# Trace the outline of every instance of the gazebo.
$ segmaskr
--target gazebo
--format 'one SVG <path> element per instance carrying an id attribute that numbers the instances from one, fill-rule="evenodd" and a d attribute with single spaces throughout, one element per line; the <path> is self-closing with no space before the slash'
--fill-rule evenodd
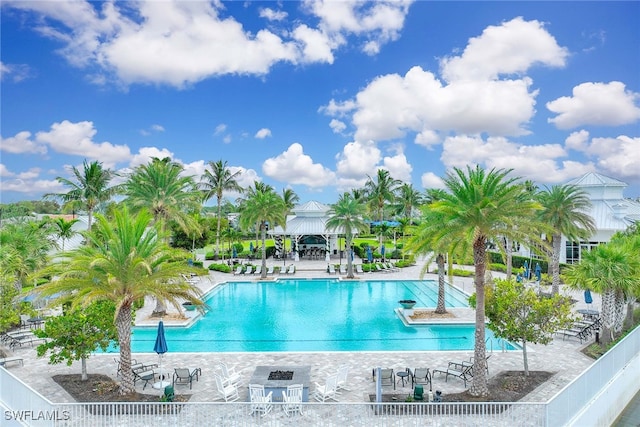
<path id="1" fill-rule="evenodd" d="M 329 218 L 328 213 L 331 207 L 316 201 L 309 201 L 294 208 L 291 215 L 287 216 L 286 227 L 277 226 L 267 232 L 274 238 L 276 250 L 276 257 L 285 257 L 284 242 L 288 235 L 292 242 L 291 258 L 296 259 L 300 258 L 329 260 L 331 255 L 338 255 L 339 248 L 339 236 L 345 232 L 341 228 L 328 231 L 326 224 Z"/>

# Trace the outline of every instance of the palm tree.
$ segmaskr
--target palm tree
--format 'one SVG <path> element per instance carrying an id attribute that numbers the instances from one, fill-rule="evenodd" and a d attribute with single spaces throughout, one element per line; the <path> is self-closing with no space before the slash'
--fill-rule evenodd
<path id="1" fill-rule="evenodd" d="M 121 210 L 116 210 L 112 221 L 101 215 L 96 216 L 96 228 L 85 235 L 90 244 L 69 252 L 63 260 L 39 272 L 43 276 L 57 276 L 57 279 L 39 288 L 39 292 L 44 296 L 56 296 L 51 304 L 71 303 L 72 308 L 88 306 L 97 301 L 112 301 L 116 304 L 115 325 L 117 329 L 122 375 L 120 386 L 120 394 L 130 394 L 135 392 L 134 379 L 131 367 L 131 329 L 134 302 L 149 296 L 168 302 L 179 310 L 184 299 L 202 307 L 201 294 L 198 288 L 179 278 L 184 266 L 185 252 L 169 247 L 157 221 L 152 224 L 152 216 L 144 209 L 136 215 L 131 215 L 125 206 Z"/>
<path id="2" fill-rule="evenodd" d="M 365 191 L 371 210 L 381 223 L 384 221 L 384 210 L 387 203 L 392 204 L 396 200 L 395 192 L 401 183 L 401 181 L 392 178 L 388 170 L 378 169 L 376 180 L 375 180 L 369 176 L 365 184 Z M 380 235 L 379 240 L 380 247 L 382 244 L 382 235 Z"/>
<path id="3" fill-rule="evenodd" d="M 399 186 L 397 200 L 398 203 L 397 208 L 397 213 L 401 215 L 406 219 L 411 220 L 413 216 L 413 210 L 421 206 L 424 201 L 421 193 L 410 184 L 405 183 Z"/>
<path id="4" fill-rule="evenodd" d="M 274 187 L 263 182 L 255 180 L 252 188 L 251 186 L 243 190 L 243 196 L 239 197 L 236 201 L 239 211 L 242 211 L 248 199 L 255 197 L 258 193 L 275 192 Z M 256 248 L 258 245 L 260 229 L 260 224 L 256 221 L 255 228 L 255 242 Z"/>
<path id="5" fill-rule="evenodd" d="M 616 334 L 621 332 L 624 319 L 625 297 L 634 292 L 638 292 L 638 284 L 640 280 L 640 257 L 637 251 L 629 251 L 630 247 L 625 243 L 612 240 L 610 243 L 601 244 L 589 251 L 582 254 L 580 262 L 569 266 L 563 273 L 563 277 L 571 286 L 586 289 L 590 289 L 602 295 L 602 317 L 603 344 L 606 345 L 614 339 Z"/>
<path id="6" fill-rule="evenodd" d="M 559 265 L 562 235 L 564 234 L 569 241 L 586 238 L 595 232 L 595 224 L 593 219 L 586 213 L 591 206 L 590 198 L 583 190 L 571 185 L 557 185 L 546 189 L 538 194 L 537 199 L 543 208 L 539 213 L 539 219 L 552 228 L 551 237 L 552 253 L 550 265 L 552 280 L 552 293 L 556 295 L 559 291 L 560 279 Z"/>
<path id="7" fill-rule="evenodd" d="M 83 169 L 81 172 L 77 167 L 72 167 L 72 172 L 75 177 L 75 181 L 60 177 L 55 178 L 57 181 L 70 189 L 67 193 L 48 193 L 44 197 L 51 197 L 60 198 L 65 205 L 79 206 L 86 209 L 88 217 L 88 225 L 87 230 L 91 229 L 93 214 L 99 204 L 107 201 L 120 192 L 121 188 L 120 186 L 109 187 L 109 183 L 118 174 L 108 169 L 104 169 L 101 162 L 95 161 L 89 163 L 85 160 L 83 163 Z"/>
<path id="8" fill-rule="evenodd" d="M 442 199 L 436 201 L 427 206 L 428 215 L 435 215 L 441 218 L 440 226 L 431 228 L 433 233 L 428 239 L 433 242 L 452 243 L 452 250 L 472 248 L 475 272 L 476 310 L 474 358 L 476 364 L 470 394 L 474 396 L 488 396 L 486 371 L 485 322 L 485 308 L 484 291 L 487 256 L 486 249 L 490 240 L 506 235 L 512 238 L 524 239 L 531 233 L 537 232 L 537 227 L 526 227 L 527 222 L 533 224 L 534 215 L 539 206 L 536 202 L 529 200 L 521 201 L 522 186 L 516 184 L 517 178 L 508 178 L 510 170 L 494 169 L 487 172 L 477 165 L 475 168 L 468 167 L 466 172 L 456 168 L 444 178 L 446 191 L 441 194 Z M 510 227 L 516 223 L 519 227 Z"/>
<path id="9" fill-rule="evenodd" d="M 221 219 L 221 204 L 224 191 L 235 191 L 240 193 L 243 191 L 237 180 L 241 174 L 240 170 L 232 173 L 227 165 L 227 161 L 218 160 L 217 162 L 208 162 L 209 169 L 205 169 L 200 185 L 204 192 L 204 202 L 215 196 L 217 203 L 217 215 L 216 246 L 215 253 L 216 259 L 219 255 Z"/>
<path id="10" fill-rule="evenodd" d="M 261 271 L 261 278 L 265 279 L 267 270 L 266 263 L 266 235 L 267 225 L 271 227 L 275 227 L 279 225 L 284 226 L 286 222 L 286 208 L 283 199 L 269 187 L 263 190 L 256 185 L 255 189 L 247 199 L 243 203 L 239 219 L 240 226 L 244 229 L 248 229 L 256 225 L 261 235 L 262 244 L 261 251 L 262 266 Z"/>
<path id="11" fill-rule="evenodd" d="M 54 235 L 62 240 L 62 245 L 61 249 L 64 253 L 65 247 L 65 241 L 73 237 L 77 232 L 73 229 L 73 225 L 79 221 L 78 219 L 74 219 L 67 221 L 61 217 L 57 217 L 52 221 L 52 225 L 54 230 Z"/>
<path id="12" fill-rule="evenodd" d="M 333 204 L 328 212 L 329 217 L 326 223 L 327 229 L 332 230 L 342 229 L 344 233 L 346 242 L 346 248 L 351 248 L 354 234 L 361 232 L 366 232 L 368 229 L 368 225 L 363 219 L 367 207 L 360 201 L 355 199 L 350 193 L 344 193 L 335 204 Z M 349 254 L 347 256 L 347 278 L 354 278 L 352 260 Z"/>
<path id="13" fill-rule="evenodd" d="M 287 216 L 291 214 L 294 208 L 299 201 L 299 197 L 295 191 L 288 188 L 284 188 L 282 196 L 285 204 L 286 210 L 286 214 Z M 286 259 L 286 234 L 283 238 L 283 251 L 282 255 L 283 259 Z"/>
<path id="14" fill-rule="evenodd" d="M 192 178 L 187 176 L 181 176 L 184 167 L 167 157 L 162 159 L 152 158 L 151 162 L 135 169 L 124 186 L 125 202 L 136 210 L 147 209 L 152 215 L 155 223 L 159 225 L 162 234 L 169 242 L 169 236 L 165 231 L 169 220 L 175 221 L 187 234 L 192 230 L 197 230 L 197 224 L 190 213 L 197 210 L 200 206 L 200 195 Z M 167 311 L 163 304 L 162 300 L 158 300 L 156 307 L 153 312 L 153 316 L 162 316 Z"/>

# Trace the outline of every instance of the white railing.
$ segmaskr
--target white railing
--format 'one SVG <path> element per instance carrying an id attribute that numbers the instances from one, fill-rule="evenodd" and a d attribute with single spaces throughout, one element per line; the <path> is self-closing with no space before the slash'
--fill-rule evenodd
<path id="1" fill-rule="evenodd" d="M 108 426 L 147 427 L 151 425 L 197 427 L 204 425 L 235 426 L 344 425 L 369 427 L 373 425 L 411 426 L 420 425 L 474 426 L 481 425 L 504 426 L 559 426 L 567 424 L 574 415 L 590 404 L 594 396 L 610 382 L 615 376 L 640 350 L 640 327 L 631 333 L 547 403 L 464 403 L 304 403 L 303 408 L 304 415 L 286 417 L 280 403 L 274 403 L 273 411 L 264 417 L 250 414 L 251 407 L 249 403 L 188 402 L 182 403 L 143 402 L 101 403 L 52 403 L 2 367 L 0 370 L 0 403 L 10 409 L 1 415 L 3 420 L 12 421 L 19 420 L 25 425 L 38 427 L 42 426 L 97 427 Z"/>

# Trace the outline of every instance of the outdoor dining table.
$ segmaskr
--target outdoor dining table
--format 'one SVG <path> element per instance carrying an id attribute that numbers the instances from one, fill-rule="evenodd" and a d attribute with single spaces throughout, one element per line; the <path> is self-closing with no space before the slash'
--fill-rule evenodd
<path id="1" fill-rule="evenodd" d="M 583 315 L 584 318 L 593 319 L 599 317 L 599 311 L 590 309 L 578 309 L 577 311 L 578 313 Z"/>

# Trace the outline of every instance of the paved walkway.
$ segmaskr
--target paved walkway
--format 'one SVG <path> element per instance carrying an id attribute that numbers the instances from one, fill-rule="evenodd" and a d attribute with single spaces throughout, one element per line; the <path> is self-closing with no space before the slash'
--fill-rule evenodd
<path id="1" fill-rule="evenodd" d="M 170 372 L 175 367 L 201 367 L 202 375 L 198 382 L 194 382 L 192 390 L 182 385 L 175 386 L 178 394 L 192 394 L 191 401 L 218 401 L 213 373 L 217 363 L 224 362 L 241 372 L 242 378 L 241 399 L 247 400 L 247 384 L 257 365 L 311 365 L 311 391 L 314 382 L 323 383 L 327 375 L 334 373 L 341 364 L 349 365 L 349 390 L 341 395 L 340 400 L 347 402 L 362 402 L 369 393 L 376 393 L 371 373 L 374 367 L 393 368 L 397 371 L 410 367 L 428 367 L 432 369 L 444 369 L 449 361 L 465 360 L 473 355 L 473 351 L 457 352 L 428 351 L 424 352 L 297 352 L 239 353 L 182 353 L 168 352 L 163 359 L 163 364 Z M 527 396 L 524 401 L 545 402 L 594 362 L 579 351 L 584 345 L 573 339 L 563 340 L 559 337 L 548 346 L 528 344 L 529 370 L 548 370 L 556 373 L 552 379 Z M 73 402 L 72 398 L 50 378 L 56 374 L 80 374 L 80 363 L 48 365 L 48 358 L 37 358 L 34 348 L 16 349 L 15 354 L 24 358 L 24 366 L 10 366 L 9 370 L 38 392 L 55 402 Z M 504 352 L 494 351 L 489 360 L 490 376 L 502 370 L 523 370 L 522 351 Z M 100 373 L 115 377 L 116 371 L 115 354 L 95 354 L 87 362 L 89 373 Z M 327 277 L 325 261 L 298 261 L 296 277 Z M 364 273 L 362 279 L 419 279 L 421 266 L 413 266 L 394 273 Z M 463 382 L 451 377 L 446 383 L 444 376 L 435 375 L 433 379 L 433 390 L 441 390 L 444 394 L 464 391 Z M 199 285 L 205 292 L 221 282 L 234 280 L 234 275 L 213 272 L 199 280 Z M 137 324 L 157 324 L 157 320 L 148 320 L 149 315 L 154 306 L 153 301 L 147 301 L 144 308 L 137 313 Z M 473 292 L 472 278 L 456 278 L 453 284 L 467 293 Z M 156 353 L 137 353 L 132 356 L 140 362 L 156 363 L 158 359 Z M 575 309 L 586 308 L 581 293 L 571 294 L 577 301 Z M 397 384 L 396 393 L 411 393 L 410 387 Z M 161 395 L 162 391 L 147 387 L 143 392 Z M 473 315 L 456 313 L 459 317 L 473 321 Z M 600 307 L 598 295 L 594 295 L 594 307 Z M 434 274 L 426 274 L 424 279 L 437 279 Z M 563 288 L 562 293 L 571 293 Z M 142 384 L 137 387 L 142 393 Z"/>

